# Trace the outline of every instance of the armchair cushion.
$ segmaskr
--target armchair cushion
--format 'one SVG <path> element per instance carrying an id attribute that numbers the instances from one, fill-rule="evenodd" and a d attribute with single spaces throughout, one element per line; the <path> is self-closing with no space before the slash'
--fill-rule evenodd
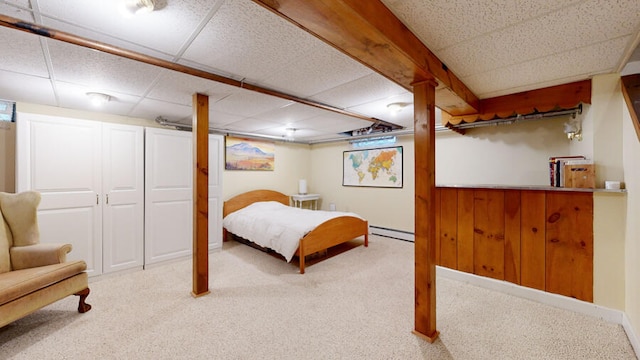
<path id="1" fill-rule="evenodd" d="M 0 274 L 11 270 L 11 266 L 9 249 L 12 245 L 12 235 L 10 230 L 5 221 L 1 211 L 0 212 Z"/>
<path id="2" fill-rule="evenodd" d="M 39 193 L 34 191 L 28 191 L 16 194 L 12 194 L 0 192 L 0 210 L 9 226 L 13 237 L 13 246 L 23 246 L 37 244 L 39 241 L 39 232 L 37 220 L 37 209 L 41 198 Z"/>
<path id="3" fill-rule="evenodd" d="M 62 263 L 66 261 L 66 254 L 70 252 L 73 247 L 69 244 L 36 244 L 27 246 L 13 247 L 10 249 L 10 253 L 12 269 L 16 270 Z"/>
<path id="4" fill-rule="evenodd" d="M 78 274 L 87 269 L 85 261 L 77 260 L 79 261 L 66 262 L 61 264 L 57 264 L 7 272 L 0 276 L 0 305 L 2 305 L 26 295 L 37 291 Z"/>

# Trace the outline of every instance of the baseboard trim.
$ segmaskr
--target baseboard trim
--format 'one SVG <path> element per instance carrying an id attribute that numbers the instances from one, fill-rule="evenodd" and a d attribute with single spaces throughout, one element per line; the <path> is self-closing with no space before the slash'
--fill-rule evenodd
<path id="1" fill-rule="evenodd" d="M 622 325 L 622 318 L 623 312 L 618 310 L 607 308 L 599 305 L 556 294 L 550 293 L 535 289 L 525 287 L 508 282 L 484 277 L 447 268 L 436 266 L 436 272 L 439 276 L 464 282 L 477 286 L 497 291 L 563 309 L 602 319 L 606 321 Z"/>
<path id="2" fill-rule="evenodd" d="M 602 319 L 622 326 L 638 358 L 640 358 L 640 339 L 634 329 L 627 314 L 622 311 L 608 308 L 598 305 L 564 296 L 543 291 L 525 287 L 508 282 L 480 276 L 443 267 L 436 266 L 436 272 L 438 276 L 464 282 L 473 285 L 508 294 L 563 309 Z M 371 225 L 369 233 L 373 234 L 406 241 L 415 242 L 415 237 L 414 233 Z"/>
<path id="3" fill-rule="evenodd" d="M 622 325 L 632 346 L 637 357 L 640 358 L 640 339 L 634 329 L 627 314 L 623 312 L 622 321 Z"/>
<path id="4" fill-rule="evenodd" d="M 640 357 L 640 340 L 634 330 L 629 318 L 625 312 L 619 310 L 607 308 L 602 306 L 564 296 L 525 287 L 508 282 L 484 277 L 447 268 L 436 266 L 436 274 L 441 277 L 455 280 L 467 283 L 473 285 L 541 303 L 558 308 L 571 311 L 601 319 L 611 323 L 617 324 L 622 326 L 632 346 L 637 357 Z"/>
<path id="5" fill-rule="evenodd" d="M 414 233 L 393 229 L 373 225 L 369 225 L 369 233 L 372 234 L 402 240 L 407 241 L 414 242 L 415 238 Z"/>

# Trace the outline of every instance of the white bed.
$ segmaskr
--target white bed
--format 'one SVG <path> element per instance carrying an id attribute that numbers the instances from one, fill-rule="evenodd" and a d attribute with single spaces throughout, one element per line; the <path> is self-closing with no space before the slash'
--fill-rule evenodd
<path id="1" fill-rule="evenodd" d="M 323 211 L 303 209 L 288 206 L 289 198 L 283 194 L 267 190 L 256 190 L 233 198 L 225 203 L 223 226 L 225 230 L 264 248 L 272 249 L 283 256 L 288 263 L 295 255 L 299 256 L 300 262 L 300 273 L 304 273 L 304 257 L 310 254 L 353 239 L 364 235 L 364 245 L 368 246 L 368 222 L 355 213 L 331 211 Z"/>

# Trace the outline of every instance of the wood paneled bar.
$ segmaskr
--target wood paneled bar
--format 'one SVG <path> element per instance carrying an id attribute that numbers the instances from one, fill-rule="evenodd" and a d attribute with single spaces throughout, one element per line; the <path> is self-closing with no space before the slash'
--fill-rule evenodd
<path id="1" fill-rule="evenodd" d="M 593 261 L 594 249 L 593 218 L 594 210 L 593 189 L 571 189 L 547 187 L 467 186 L 438 186 L 436 190 L 436 263 L 441 266 L 478 275 L 511 282 L 523 286 L 571 297 L 593 303 Z"/>

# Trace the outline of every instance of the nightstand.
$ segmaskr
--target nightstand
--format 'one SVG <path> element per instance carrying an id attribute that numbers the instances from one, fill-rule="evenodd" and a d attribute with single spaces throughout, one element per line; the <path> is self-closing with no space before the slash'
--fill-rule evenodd
<path id="1" fill-rule="evenodd" d="M 319 194 L 294 194 L 296 195 L 291 195 L 291 198 L 293 202 L 293 206 L 296 207 L 302 208 L 305 201 L 310 201 L 314 202 L 309 206 L 313 205 L 313 210 L 317 210 L 317 200 L 321 198 Z"/>

